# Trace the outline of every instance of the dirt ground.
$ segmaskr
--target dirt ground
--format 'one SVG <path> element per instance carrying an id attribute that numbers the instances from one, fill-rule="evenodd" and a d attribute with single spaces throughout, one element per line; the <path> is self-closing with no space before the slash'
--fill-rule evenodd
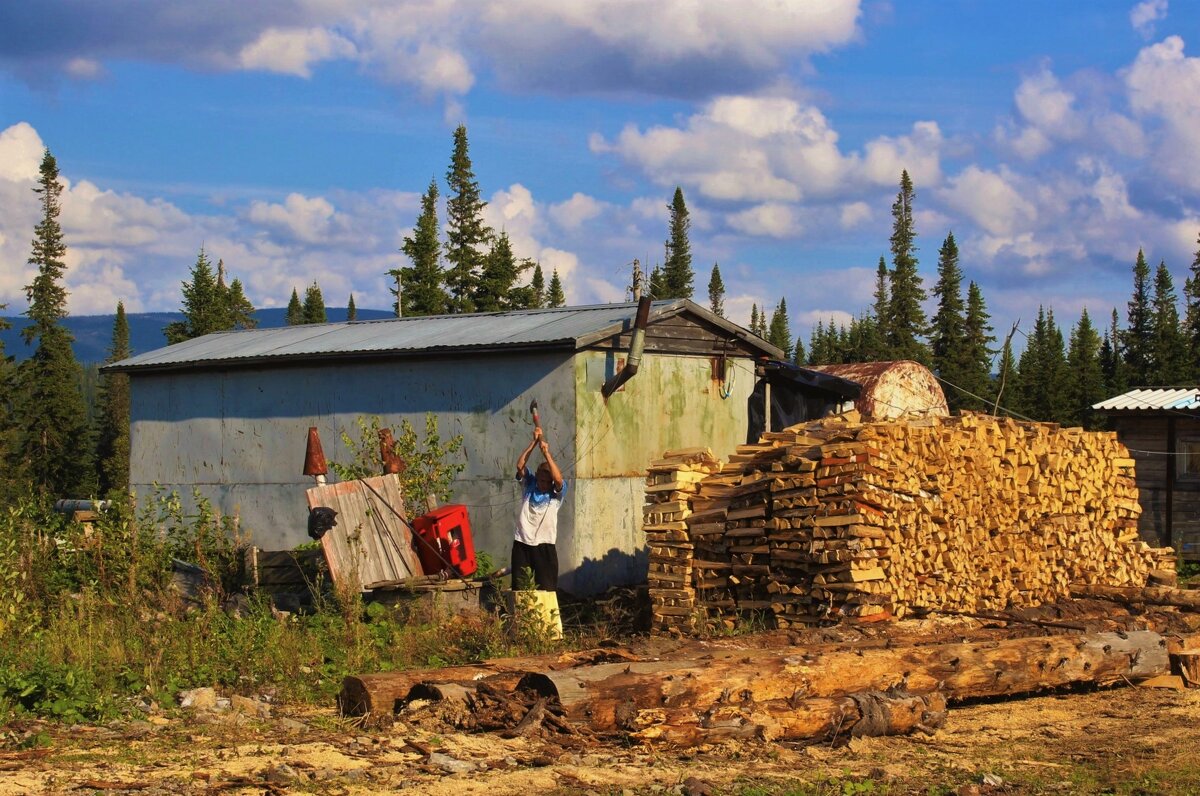
<path id="1" fill-rule="evenodd" d="M 326 709 L 292 714 L 278 707 L 270 717 L 249 719 L 234 713 L 202 723 L 184 713 L 96 728 L 30 723 L 5 729 L 0 754 L 0 794 L 119 793 L 158 794 L 339 794 L 414 793 L 447 796 L 522 794 L 839 794 L 1200 794 L 1200 690 L 1180 691 L 1127 687 L 1094 692 L 1053 695 L 952 708 L 944 727 L 931 736 L 856 739 L 835 745 L 739 744 L 680 751 L 613 744 L 565 748 L 538 740 L 502 739 L 495 735 L 430 734 L 399 722 L 384 729 L 364 729 Z"/>

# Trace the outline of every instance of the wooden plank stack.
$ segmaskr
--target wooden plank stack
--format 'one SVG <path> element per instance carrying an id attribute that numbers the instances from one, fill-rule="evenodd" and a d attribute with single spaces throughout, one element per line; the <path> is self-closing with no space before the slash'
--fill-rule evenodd
<path id="1" fill-rule="evenodd" d="M 1149 574 L 1169 568 L 1168 554 L 1137 540 L 1138 503 L 1132 460 L 1113 434 L 972 414 L 951 418 L 923 418 L 864 423 L 851 413 L 765 434 L 756 445 L 740 446 L 723 469 L 705 462 L 715 472 L 669 500 L 675 525 L 647 525 L 650 534 L 676 533 L 669 543 L 687 548 L 689 566 L 672 571 L 671 595 L 659 595 L 653 562 L 651 590 L 656 609 L 678 591 L 683 604 L 731 619 L 738 613 L 765 610 L 782 627 L 841 617 L 899 617 L 924 608 L 973 612 L 1031 605 L 1069 597 L 1072 583 L 1145 586 Z M 667 458 L 655 463 L 649 483 L 667 483 Z"/>
<path id="2" fill-rule="evenodd" d="M 688 519 L 693 513 L 691 502 L 698 492 L 700 483 L 707 475 L 720 470 L 720 464 L 709 448 L 689 448 L 666 452 L 662 458 L 651 463 L 646 481 L 646 504 L 643 508 L 643 526 L 649 550 L 649 569 L 648 580 L 652 602 L 652 621 L 655 629 L 686 629 L 692 626 L 696 607 L 693 574 L 694 545 L 688 532 Z"/>

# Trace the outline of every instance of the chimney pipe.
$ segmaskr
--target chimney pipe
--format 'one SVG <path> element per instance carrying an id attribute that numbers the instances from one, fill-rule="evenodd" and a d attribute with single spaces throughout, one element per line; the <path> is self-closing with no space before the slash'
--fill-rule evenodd
<path id="1" fill-rule="evenodd" d="M 638 372 L 645 344 L 645 336 L 652 299 L 648 296 L 644 296 L 639 300 L 630 348 L 624 367 L 604 384 L 601 391 L 603 396 L 607 398 Z"/>
<path id="2" fill-rule="evenodd" d="M 319 486 L 325 484 L 328 467 L 317 428 L 314 426 L 309 428 L 306 449 L 303 471 L 304 475 L 313 476 Z"/>

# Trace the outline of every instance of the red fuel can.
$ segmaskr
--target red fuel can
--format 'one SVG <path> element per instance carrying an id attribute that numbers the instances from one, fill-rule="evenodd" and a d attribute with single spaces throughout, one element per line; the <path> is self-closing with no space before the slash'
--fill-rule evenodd
<path id="1" fill-rule="evenodd" d="M 412 520 L 413 528 L 423 541 L 416 543 L 424 575 L 436 575 L 448 569 L 452 575 L 467 577 L 477 570 L 476 557 L 467 509 L 465 505 L 449 504 Z"/>

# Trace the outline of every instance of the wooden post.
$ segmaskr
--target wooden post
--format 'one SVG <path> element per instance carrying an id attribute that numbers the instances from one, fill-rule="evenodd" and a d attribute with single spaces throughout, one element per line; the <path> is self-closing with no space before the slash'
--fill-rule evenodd
<path id="1" fill-rule="evenodd" d="M 1173 523 L 1174 505 L 1173 494 L 1177 471 L 1176 452 L 1176 420 L 1174 416 L 1167 416 L 1167 449 L 1166 500 L 1166 514 L 1164 546 L 1174 546 L 1173 531 Z"/>

